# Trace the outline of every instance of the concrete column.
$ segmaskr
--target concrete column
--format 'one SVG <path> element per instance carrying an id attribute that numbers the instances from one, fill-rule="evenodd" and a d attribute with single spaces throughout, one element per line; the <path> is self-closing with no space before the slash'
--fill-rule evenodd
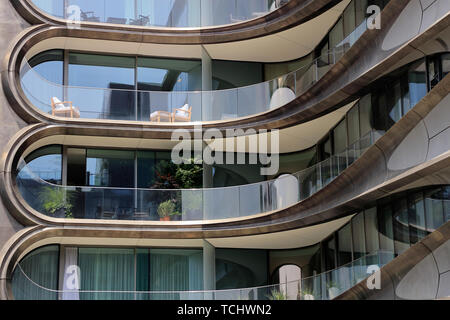
<path id="1" fill-rule="evenodd" d="M 215 247 L 205 240 L 203 242 L 203 276 L 204 290 L 215 290 L 216 286 L 216 282 L 215 259 Z M 211 299 L 213 299 L 212 294 L 211 297 L 205 297 Z"/>

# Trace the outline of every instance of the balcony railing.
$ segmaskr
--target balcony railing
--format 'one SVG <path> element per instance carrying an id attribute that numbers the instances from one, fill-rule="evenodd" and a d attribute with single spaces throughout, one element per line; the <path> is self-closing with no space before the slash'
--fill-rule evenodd
<path id="1" fill-rule="evenodd" d="M 393 252 L 377 251 L 338 268 L 321 274 L 299 280 L 265 286 L 237 289 L 202 291 L 143 291 L 73 290 L 56 290 L 47 288 L 36 282 L 27 275 L 19 263 L 16 268 L 13 280 L 13 290 L 19 297 L 26 297 L 31 294 L 34 300 L 161 300 L 331 300 L 370 276 L 374 269 L 380 268 L 392 260 L 394 256 Z"/>
<path id="2" fill-rule="evenodd" d="M 36 7 L 53 16 L 75 22 L 78 21 L 124 25 L 182 28 L 193 28 L 224 25 L 238 23 L 257 18 L 265 15 L 287 3 L 290 0 L 163 0 L 114 0 L 98 0 L 94 1 L 78 0 L 70 0 L 66 1 L 56 0 L 51 1 L 31 0 Z"/>
<path id="3" fill-rule="evenodd" d="M 364 32 L 368 28 L 365 20 L 354 32 L 341 42 L 340 46 L 331 50 L 308 64 L 290 73 L 268 81 L 252 85 L 225 90 L 205 91 L 147 91 L 131 89 L 118 89 L 72 86 L 63 85 L 51 82 L 41 76 L 24 60 L 20 72 L 21 86 L 26 96 L 33 105 L 46 113 L 58 116 L 74 118 L 122 120 L 153 122 L 168 122 L 225 121 L 254 115 L 276 109 L 289 103 L 304 93 L 325 75 L 330 68 L 335 64 Z M 54 98 L 70 103 L 63 106 L 73 108 L 73 112 L 57 110 L 53 104 Z M 190 113 L 177 111 L 180 116 L 174 117 L 177 110 L 187 104 L 191 108 Z"/>
<path id="4" fill-rule="evenodd" d="M 42 180 L 25 165 L 20 166 L 16 179 L 17 185 L 23 198 L 34 210 L 55 218 L 106 219 L 164 221 L 187 221 L 227 219 L 245 217 L 284 209 L 297 203 L 309 197 L 323 188 L 338 176 L 371 146 L 379 135 L 377 132 L 370 132 L 346 150 L 302 171 L 288 175 L 283 175 L 276 179 L 252 184 L 221 188 L 199 189 L 155 189 L 117 188 L 82 186 L 63 186 L 52 184 Z"/>

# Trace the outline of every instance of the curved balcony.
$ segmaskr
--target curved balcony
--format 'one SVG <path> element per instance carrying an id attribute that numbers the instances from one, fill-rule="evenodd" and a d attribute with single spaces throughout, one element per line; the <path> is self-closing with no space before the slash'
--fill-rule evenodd
<path id="1" fill-rule="evenodd" d="M 110 1 L 104 0 L 98 1 L 72 0 L 62 2 L 58 0 L 48 1 L 30 0 L 34 6 L 51 16 L 73 22 L 104 23 L 108 24 L 147 27 L 194 28 L 225 25 L 238 23 L 262 17 L 286 4 L 290 0 L 179 0 L 157 1 L 129 0 Z"/>
<path id="2" fill-rule="evenodd" d="M 248 288 L 242 288 L 223 290 L 195 291 L 144 291 L 122 290 L 118 291 L 106 290 L 59 290 L 55 288 L 49 288 L 33 279 L 27 272 L 26 258 L 16 265 L 13 280 L 13 292 L 16 297 L 31 297 L 35 300 L 161 300 L 331 300 L 366 279 L 370 274 L 369 267 L 375 267 L 380 268 L 390 261 L 395 255 L 391 252 L 380 250 L 351 262 L 338 268 L 310 277 L 304 278 L 300 280 L 265 286 Z"/>
<path id="3" fill-rule="evenodd" d="M 41 179 L 24 164 L 19 165 L 16 182 L 22 196 L 30 207 L 37 212 L 55 218 L 97 219 L 104 220 L 189 221 L 207 221 L 245 218 L 256 215 L 263 214 L 287 208 L 309 197 L 326 186 L 337 177 L 371 146 L 375 142 L 377 134 L 372 131 L 343 152 L 304 170 L 290 175 L 283 175 L 276 179 L 263 182 L 232 187 L 203 189 L 148 189 L 63 186 L 52 184 Z"/>
<path id="4" fill-rule="evenodd" d="M 347 38 L 343 42 L 339 48 L 330 51 L 300 69 L 272 80 L 248 86 L 224 90 L 206 91 L 153 91 L 67 86 L 51 82 L 39 75 L 27 61 L 23 62 L 20 72 L 20 81 L 23 92 L 32 105 L 48 115 L 70 119 L 78 119 L 125 120 L 131 121 L 150 122 L 154 124 L 185 122 L 229 121 L 240 118 L 250 117 L 283 107 L 304 93 L 322 78 L 353 44 L 366 29 L 367 25 L 364 23 Z"/>
<path id="5" fill-rule="evenodd" d="M 293 92 L 296 97 L 303 86 L 298 80 L 292 88 L 293 78 L 279 81 L 288 83 L 279 86 L 276 80 L 265 88 L 260 88 L 263 93 L 260 99 L 264 102 L 262 107 L 257 107 L 252 110 L 238 109 L 239 102 L 249 98 L 244 89 L 249 90 L 251 94 L 259 94 L 255 87 L 243 88 L 242 99 L 237 100 L 237 93 L 231 95 L 234 99 L 231 103 L 231 112 L 226 108 L 217 103 L 217 114 L 209 105 L 205 111 L 201 107 L 192 106 L 191 118 L 220 119 L 218 123 L 205 123 L 205 127 L 225 127 L 229 126 L 245 128 L 278 128 L 301 123 L 314 119 L 358 92 L 364 86 L 372 80 L 385 74 L 386 70 L 395 66 L 399 60 L 405 59 L 418 50 L 412 49 L 424 45 L 424 34 L 419 32 L 415 38 L 411 35 L 408 39 L 399 40 L 397 44 L 408 43 L 412 45 L 375 50 L 367 50 L 366 43 L 371 42 L 381 43 L 387 38 L 391 37 L 393 32 L 387 27 L 392 23 L 401 18 L 396 16 L 404 9 L 406 3 L 390 2 L 382 13 L 382 17 L 387 26 L 381 30 L 365 32 L 363 36 L 339 62 L 334 65 L 328 65 L 330 71 L 311 80 L 318 82 L 293 100 L 289 97 Z M 4 86 L 8 98 L 16 112 L 27 121 L 35 122 L 74 123 L 92 126 L 108 125 L 112 123 L 128 130 L 132 135 L 135 125 L 122 120 L 108 123 L 96 120 L 91 121 L 59 117 L 53 117 L 33 106 L 33 96 L 28 100 L 25 90 L 36 95 L 35 99 L 49 112 L 51 108 L 51 101 L 48 96 L 42 98 L 35 88 L 20 88 L 20 68 L 27 51 L 35 45 L 37 39 L 48 39 L 58 36 L 76 36 L 67 31 L 79 31 L 60 28 L 37 27 L 30 31 L 13 46 L 8 63 L 8 73 L 3 73 Z M 144 114 L 139 114 L 137 97 L 130 105 L 131 113 L 125 114 L 121 113 L 118 118 L 134 119 L 143 118 L 136 129 L 148 131 L 158 131 L 158 137 L 165 138 L 169 136 L 156 122 L 150 122 L 149 112 L 163 111 L 167 114 L 182 106 L 178 103 L 188 102 L 186 93 L 174 93 L 172 97 L 164 96 L 155 108 L 147 106 Z M 422 30 L 429 28 L 427 35 L 437 35 L 446 25 L 447 16 L 434 24 L 429 21 L 421 26 Z M 289 102 L 280 107 L 270 109 L 272 98 L 279 88 L 279 96 Z M 184 125 L 191 131 L 194 125 L 186 123 L 178 123 L 178 125 L 165 124 L 164 129 L 172 128 Z M 91 112 L 101 118 L 104 112 L 103 107 L 96 105 Z M 69 100 L 63 94 L 57 97 L 59 100 Z M 350 74 L 348 71 L 349 65 L 355 65 Z M 206 93 L 205 101 L 213 98 Z M 77 108 L 77 101 L 70 101 Z M 239 116 L 243 116 L 238 120 L 232 120 Z M 99 33 L 96 38 L 103 38 Z M 255 112 L 252 116 L 244 115 Z M 214 97 L 218 102 L 220 97 Z M 319 69 L 327 66 L 320 65 Z M 197 94 L 197 101 L 201 95 Z M 54 90 L 60 93 L 60 89 Z"/>
<path id="6" fill-rule="evenodd" d="M 319 0 L 315 1 L 303 0 L 217 0 L 172 0 L 162 1 L 125 0 L 115 1 L 113 6 L 104 6 L 99 4 L 109 3 L 105 0 L 92 2 L 81 0 L 74 0 L 62 2 L 58 0 L 47 1 L 31 0 L 15 0 L 11 3 L 21 15 L 25 19 L 32 24 L 42 24 L 61 25 L 86 29 L 92 28 L 118 31 L 119 30 L 134 34 L 137 32 L 157 38 L 167 43 L 181 42 L 198 43 L 216 43 L 249 39 L 260 37 L 308 22 L 322 14 L 330 12 L 334 16 L 333 9 L 341 10 L 341 4 L 350 0 Z"/>

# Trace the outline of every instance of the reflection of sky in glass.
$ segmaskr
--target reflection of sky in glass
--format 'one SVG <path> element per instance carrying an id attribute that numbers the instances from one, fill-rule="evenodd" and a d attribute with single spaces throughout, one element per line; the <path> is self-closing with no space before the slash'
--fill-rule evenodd
<path id="1" fill-rule="evenodd" d="M 39 177 L 44 180 L 61 180 L 61 155 L 46 155 L 35 159 L 29 163 L 27 165 L 31 172 Z"/>
<path id="2" fill-rule="evenodd" d="M 265 14 L 270 10 L 275 9 L 271 5 L 274 0 L 66 0 L 66 6 L 78 6 L 81 10 L 81 20 L 85 21 L 104 22 L 118 24 L 147 25 L 175 27 L 193 27 L 226 24 L 252 19 Z M 64 0 L 33 0 L 33 3 L 42 10 L 55 16 L 64 17 Z"/>
<path id="3" fill-rule="evenodd" d="M 169 71 L 164 69 L 150 68 L 138 68 L 138 80 L 140 83 L 144 83 L 157 85 L 161 86 L 165 79 L 168 72 Z"/>
<path id="4" fill-rule="evenodd" d="M 113 67 L 77 65 L 69 64 L 69 86 L 90 87 L 93 88 L 80 88 L 72 87 L 68 88 L 68 99 L 73 102 L 74 106 L 79 106 L 82 112 L 88 111 L 93 112 L 84 116 L 97 118 L 105 106 L 109 103 L 110 95 L 112 91 L 108 89 L 112 86 L 111 84 L 120 85 L 114 87 L 130 90 L 134 90 L 134 69 L 130 68 L 125 68 Z"/>

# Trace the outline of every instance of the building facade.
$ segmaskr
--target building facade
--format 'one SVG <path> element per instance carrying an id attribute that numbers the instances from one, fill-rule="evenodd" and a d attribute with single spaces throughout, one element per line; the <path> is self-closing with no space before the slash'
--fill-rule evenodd
<path id="1" fill-rule="evenodd" d="M 217 300 L 443 299 L 450 296 L 450 99 L 449 2 L 445 0 L 202 0 L 166 1 L 2 0 L 0 33 L 5 40 L 0 48 L 3 57 L 1 103 L 0 299 L 27 300 Z"/>

